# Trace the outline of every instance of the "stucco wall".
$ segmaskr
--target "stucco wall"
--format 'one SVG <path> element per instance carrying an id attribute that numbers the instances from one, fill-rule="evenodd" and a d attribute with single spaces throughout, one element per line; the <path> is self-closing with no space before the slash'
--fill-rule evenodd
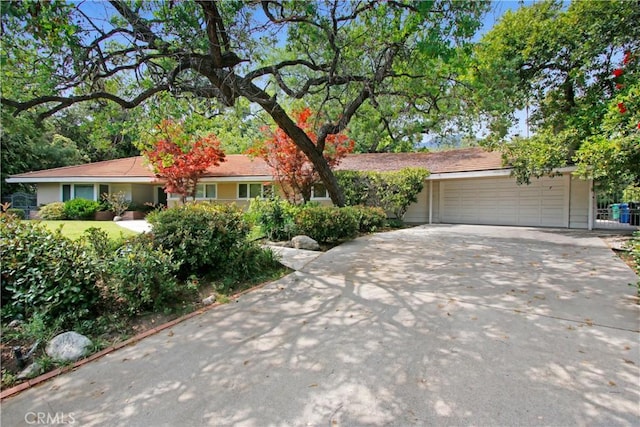
<path id="1" fill-rule="evenodd" d="M 588 228 L 588 221 L 589 199 L 590 196 L 589 189 L 590 184 L 588 180 L 584 180 L 573 177 L 571 178 L 570 197 L 570 203 L 569 226 L 571 228 Z"/>
<path id="2" fill-rule="evenodd" d="M 405 223 L 424 223 L 428 222 L 428 182 L 426 182 L 422 191 L 418 194 L 417 198 L 417 202 L 410 205 L 403 219 Z"/>
<path id="3" fill-rule="evenodd" d="M 119 184 L 110 184 L 110 191 L 112 194 L 115 193 L 122 192 L 124 193 L 127 200 L 131 200 L 132 198 L 132 184 L 123 184 L 117 183 Z"/>
<path id="4" fill-rule="evenodd" d="M 132 202 L 137 204 L 152 203 L 154 202 L 154 190 L 155 186 L 147 184 L 131 184 L 131 198 Z"/>
<path id="5" fill-rule="evenodd" d="M 38 206 L 50 203 L 55 202 L 61 201 L 61 193 L 60 184 L 56 183 L 39 183 L 37 186 L 37 204 Z"/>

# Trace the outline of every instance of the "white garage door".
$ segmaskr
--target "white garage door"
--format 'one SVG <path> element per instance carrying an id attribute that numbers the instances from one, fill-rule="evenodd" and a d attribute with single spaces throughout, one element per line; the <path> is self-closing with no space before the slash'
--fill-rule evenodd
<path id="1" fill-rule="evenodd" d="M 565 179 L 561 177 L 533 179 L 530 185 L 517 185 L 514 178 L 489 178 L 440 181 L 441 222 L 448 223 L 535 226 L 560 227 L 567 227 L 568 215 L 567 209 L 568 193 L 569 189 Z"/>

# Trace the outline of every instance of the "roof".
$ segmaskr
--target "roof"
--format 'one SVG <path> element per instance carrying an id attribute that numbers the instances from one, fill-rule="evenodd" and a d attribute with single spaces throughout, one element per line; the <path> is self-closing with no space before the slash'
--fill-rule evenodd
<path id="1" fill-rule="evenodd" d="M 505 169 L 502 162 L 502 158 L 499 152 L 490 152 L 480 148 L 468 148 L 434 152 L 400 153 L 376 153 L 354 154 L 347 156 L 337 168 L 339 170 L 386 171 L 398 170 L 407 167 L 423 167 L 427 169 L 433 174 L 456 172 L 466 172 Z"/>
<path id="2" fill-rule="evenodd" d="M 391 171 L 409 167 L 424 167 L 433 174 L 484 171 L 505 169 L 499 152 L 489 152 L 479 147 L 435 152 L 401 153 L 379 153 L 349 154 L 338 166 L 336 170 Z M 92 179 L 108 182 L 154 182 L 157 178 L 143 156 L 133 157 L 44 170 L 12 175 L 7 182 L 44 182 L 67 181 L 79 178 L 85 181 Z M 271 176 L 271 170 L 262 159 L 242 155 L 226 155 L 226 160 L 216 167 L 212 167 L 204 176 L 225 178 L 258 177 L 262 178 Z"/>

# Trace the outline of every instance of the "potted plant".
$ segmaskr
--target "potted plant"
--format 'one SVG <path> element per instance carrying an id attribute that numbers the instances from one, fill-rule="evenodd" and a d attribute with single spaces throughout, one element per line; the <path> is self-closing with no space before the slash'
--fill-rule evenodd
<path id="1" fill-rule="evenodd" d="M 111 211 L 109 203 L 104 199 L 105 194 L 104 193 L 98 209 L 95 213 L 94 218 L 96 221 L 111 221 L 114 217 L 114 213 Z"/>
<path id="2" fill-rule="evenodd" d="M 103 201 L 107 204 L 109 209 L 112 214 L 112 218 L 114 221 L 118 221 L 122 219 L 123 214 L 126 212 L 130 205 L 130 202 L 126 198 L 125 192 L 120 191 L 120 192 L 108 194 L 103 194 L 102 197 Z"/>

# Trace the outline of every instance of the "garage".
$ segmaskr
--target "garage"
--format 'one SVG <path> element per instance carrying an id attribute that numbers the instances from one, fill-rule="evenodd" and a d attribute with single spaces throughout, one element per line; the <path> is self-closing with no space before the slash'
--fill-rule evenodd
<path id="1" fill-rule="evenodd" d="M 507 177 L 444 180 L 440 182 L 440 221 L 444 223 L 455 223 L 555 227 L 569 227 L 570 193 L 571 185 L 570 178 L 566 175 L 561 177 L 533 179 L 530 185 L 517 185 L 515 179 Z"/>

